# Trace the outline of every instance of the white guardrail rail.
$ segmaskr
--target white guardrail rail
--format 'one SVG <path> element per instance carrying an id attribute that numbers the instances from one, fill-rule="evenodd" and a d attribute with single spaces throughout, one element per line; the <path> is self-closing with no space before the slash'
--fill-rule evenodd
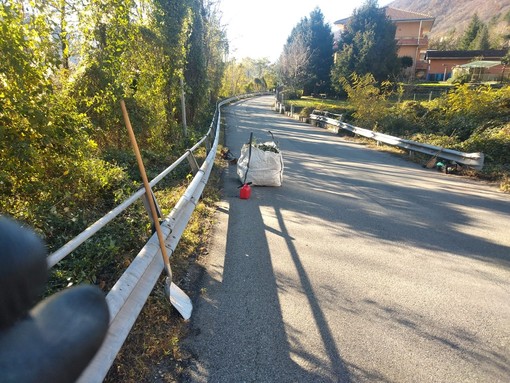
<path id="1" fill-rule="evenodd" d="M 106 300 L 109 309 L 110 319 L 109 328 L 102 346 L 78 380 L 79 383 L 97 383 L 102 382 L 108 372 L 161 273 L 164 267 L 157 236 L 154 234 L 140 251 L 107 295 Z M 207 133 L 190 149 L 160 174 L 150 182 L 152 188 L 186 159 L 194 173 L 194 178 L 161 226 L 170 258 L 175 250 L 209 178 L 214 162 L 218 146 L 221 116 L 221 106 L 245 98 L 262 95 L 267 93 L 255 93 L 229 98 L 218 103 L 213 120 Z M 145 191 L 143 187 L 124 202 L 112 210 L 58 250 L 48 256 L 47 262 L 49 269 L 59 262 L 110 222 L 140 198 L 147 199 Z M 208 153 L 200 168 L 193 153 L 204 144 Z"/>
<path id="2" fill-rule="evenodd" d="M 418 152 L 433 156 L 435 156 L 456 162 L 463 165 L 479 170 L 483 169 L 484 161 L 484 154 L 479 152 L 475 153 L 466 153 L 427 144 L 404 139 L 376 132 L 351 125 L 341 121 L 341 116 L 330 112 L 314 110 L 310 116 L 311 122 L 324 128 L 326 124 L 337 128 L 346 130 L 358 135 L 373 139 L 379 142 L 398 147 L 413 152 Z"/>

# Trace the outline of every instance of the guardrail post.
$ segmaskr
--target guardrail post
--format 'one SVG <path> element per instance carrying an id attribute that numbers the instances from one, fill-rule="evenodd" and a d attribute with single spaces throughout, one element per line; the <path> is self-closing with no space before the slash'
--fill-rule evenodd
<path id="1" fill-rule="evenodd" d="M 211 139 L 209 135 L 208 134 L 205 140 L 206 151 L 207 155 L 210 151 L 211 149 Z M 212 130 L 211 131 L 212 133 Z"/>
<path id="2" fill-rule="evenodd" d="M 193 175 L 196 175 L 199 170 L 199 166 L 194 155 L 193 154 L 189 149 L 188 151 L 187 160 L 192 170 Z"/>
<path id="3" fill-rule="evenodd" d="M 155 223 L 151 212 L 150 207 L 149 201 L 146 193 L 144 193 L 141 198 L 144 206 L 148 214 L 149 218 L 151 222 L 151 227 L 153 228 L 155 227 Z M 162 217 L 161 209 L 160 208 L 156 198 L 152 190 L 151 189 L 151 194 L 155 205 L 158 218 L 161 219 Z"/>

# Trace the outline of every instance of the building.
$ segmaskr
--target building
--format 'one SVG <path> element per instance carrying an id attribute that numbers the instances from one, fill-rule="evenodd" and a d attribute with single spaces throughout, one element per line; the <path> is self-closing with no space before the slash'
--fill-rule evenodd
<path id="1" fill-rule="evenodd" d="M 413 58 L 413 66 L 409 69 L 410 74 L 418 78 L 425 78 L 427 74 L 428 64 L 425 58 L 429 43 L 428 36 L 432 29 L 435 19 L 434 17 L 419 13 L 402 10 L 390 7 L 384 7 L 386 15 L 395 23 L 396 27 L 395 38 L 397 42 L 398 49 L 397 53 L 399 57 L 407 56 Z M 334 23 L 342 32 L 350 18 L 335 21 Z"/>
<path id="2" fill-rule="evenodd" d="M 505 67 L 500 63 L 502 59 L 506 54 L 508 50 L 470 50 L 442 51 L 428 50 L 425 57 L 428 67 L 427 79 L 433 81 L 444 81 L 451 77 L 454 69 L 464 68 L 468 70 L 471 66 L 471 73 L 480 80 L 485 81 L 495 81 L 501 79 L 504 74 Z M 500 65 L 495 64 L 496 62 Z"/>

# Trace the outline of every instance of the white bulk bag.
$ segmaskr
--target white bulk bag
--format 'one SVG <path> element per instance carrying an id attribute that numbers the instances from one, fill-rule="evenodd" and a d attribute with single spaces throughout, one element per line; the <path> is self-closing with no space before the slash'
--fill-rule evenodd
<path id="1" fill-rule="evenodd" d="M 253 185 L 264 186 L 281 186 L 283 177 L 283 170 L 284 168 L 282 154 L 277 148 L 275 142 L 268 142 L 256 146 L 252 145 L 251 150 L 251 157 L 249 161 L 249 148 L 250 144 L 244 144 L 241 149 L 241 153 L 237 163 L 237 173 L 242 183 L 247 183 L 251 182 Z M 258 146 L 267 148 L 272 146 L 277 152 L 269 150 L 261 150 Z M 246 181 L 244 177 L 248 171 Z"/>

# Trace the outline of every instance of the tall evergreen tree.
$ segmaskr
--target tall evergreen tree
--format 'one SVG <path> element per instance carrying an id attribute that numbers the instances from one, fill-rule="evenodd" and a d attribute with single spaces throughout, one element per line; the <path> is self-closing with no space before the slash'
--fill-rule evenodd
<path id="1" fill-rule="evenodd" d="M 476 50 L 486 50 L 490 49 L 489 32 L 488 28 L 485 24 L 480 30 L 478 33 L 473 45 L 472 48 Z"/>
<path id="2" fill-rule="evenodd" d="M 282 80 L 294 88 L 302 88 L 304 94 L 328 92 L 330 85 L 330 73 L 333 62 L 333 38 L 330 25 L 324 21 L 324 16 L 319 8 L 315 8 L 310 14 L 310 17 L 304 17 L 293 29 L 285 45 L 279 60 L 279 72 Z"/>
<path id="3" fill-rule="evenodd" d="M 304 42 L 309 48 L 311 54 L 308 67 L 308 71 L 310 75 L 309 80 L 304 85 L 304 94 L 307 95 L 311 93 L 325 93 L 329 92 L 330 86 L 330 74 L 333 63 L 333 36 L 331 32 L 331 26 L 324 21 L 324 16 L 319 8 L 315 8 L 311 13 L 307 22 L 308 33 L 305 35 L 309 38 Z"/>
<path id="4" fill-rule="evenodd" d="M 386 15 L 384 9 L 380 9 L 376 0 L 367 0 L 361 8 L 355 10 L 347 25 L 342 37 L 343 45 L 338 55 L 332 71 L 332 78 L 334 89 L 341 90 L 341 78 L 348 78 L 354 72 L 360 75 L 371 73 L 377 81 L 381 81 L 399 72 L 400 64 L 397 54 L 397 47 L 395 39 L 395 25 Z"/>
<path id="5" fill-rule="evenodd" d="M 480 19 L 477 13 L 475 13 L 472 18 L 466 30 L 461 38 L 459 45 L 459 49 L 466 50 L 475 49 L 474 46 L 475 41 L 478 35 L 484 26 L 483 22 Z"/>

